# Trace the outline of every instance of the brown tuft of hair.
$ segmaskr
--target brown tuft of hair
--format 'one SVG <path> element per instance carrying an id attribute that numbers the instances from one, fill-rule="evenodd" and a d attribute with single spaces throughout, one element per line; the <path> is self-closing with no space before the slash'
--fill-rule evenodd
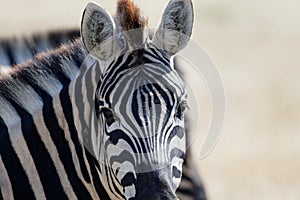
<path id="1" fill-rule="evenodd" d="M 129 42 L 132 45 L 140 45 L 143 41 L 143 32 L 144 28 L 147 24 L 147 20 L 143 17 L 142 16 L 140 10 L 132 1 L 133 0 L 118 0 L 117 4 L 116 17 L 123 31 L 128 31 L 132 30 L 133 29 L 138 29 L 134 31 L 129 33 L 129 32 L 127 34 Z"/>
<path id="2" fill-rule="evenodd" d="M 118 0 L 117 7 L 117 16 L 119 20 L 121 26 L 124 31 L 128 31 L 128 30 L 140 28 L 144 28 L 147 23 L 147 19 L 146 21 L 141 15 L 140 10 L 131 0 Z"/>

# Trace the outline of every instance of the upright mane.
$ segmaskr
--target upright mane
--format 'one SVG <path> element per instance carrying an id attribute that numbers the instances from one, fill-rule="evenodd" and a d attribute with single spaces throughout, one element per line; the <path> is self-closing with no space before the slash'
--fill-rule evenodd
<path id="1" fill-rule="evenodd" d="M 123 30 L 126 31 L 139 28 L 143 29 L 147 23 L 147 20 L 143 17 L 141 15 L 140 9 L 130 0 L 118 0 L 117 7 L 117 17 Z"/>
<path id="2" fill-rule="evenodd" d="M 137 46 L 135 45 L 139 45 L 144 42 L 143 41 L 143 31 L 145 27 L 147 24 L 147 19 L 144 18 L 141 14 L 141 12 L 139 8 L 130 0 L 118 0 L 117 5 L 116 16 L 115 16 L 117 21 L 120 25 L 123 31 L 127 32 L 128 39 L 130 44 L 130 45 Z M 134 29 L 136 30 L 132 31 L 130 31 Z"/>

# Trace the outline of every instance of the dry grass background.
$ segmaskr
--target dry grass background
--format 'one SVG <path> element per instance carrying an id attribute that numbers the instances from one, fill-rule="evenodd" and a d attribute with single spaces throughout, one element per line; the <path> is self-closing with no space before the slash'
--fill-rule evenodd
<path id="1" fill-rule="evenodd" d="M 225 83 L 227 99 L 227 115 L 222 137 L 215 149 L 205 160 L 196 160 L 207 188 L 210 199 L 215 200 L 277 199 L 300 200 L 300 83 L 299 79 L 300 67 L 300 1 L 294 0 L 279 1 L 263 0 L 241 1 L 227 0 L 194 0 L 196 15 L 196 22 L 193 39 L 204 46 L 217 65 Z M 60 28 L 79 26 L 82 11 L 87 1 L 55 0 L 50 1 L 40 0 L 0 0 L 0 36 L 20 35 Z M 150 21 L 151 26 L 157 25 L 167 0 L 136 1 Z M 98 0 L 97 2 L 105 7 L 108 11 L 112 12 L 116 1 Z M 194 152 L 198 152 L 200 142 L 198 138 L 193 145 Z M 210 115 L 204 110 L 203 115 Z"/>

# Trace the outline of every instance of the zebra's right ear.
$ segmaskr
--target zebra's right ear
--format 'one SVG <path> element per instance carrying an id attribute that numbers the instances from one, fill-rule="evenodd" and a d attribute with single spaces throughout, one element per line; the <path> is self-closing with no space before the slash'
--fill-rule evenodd
<path id="1" fill-rule="evenodd" d="M 175 54 L 187 46 L 191 36 L 192 32 L 194 18 L 193 5 L 191 0 L 170 0 L 163 14 L 160 26 L 154 36 L 152 43 L 154 45 L 159 49 L 163 50 L 171 56 Z"/>
<path id="2" fill-rule="evenodd" d="M 104 9 L 99 6 L 91 2 L 87 4 L 87 5 L 84 11 L 81 24 L 81 35 L 84 45 L 88 52 L 94 57 L 103 61 L 107 61 L 108 59 L 112 57 L 114 50 L 115 43 L 113 38 L 115 34 L 115 25 L 114 21 L 109 13 L 107 13 Z"/>

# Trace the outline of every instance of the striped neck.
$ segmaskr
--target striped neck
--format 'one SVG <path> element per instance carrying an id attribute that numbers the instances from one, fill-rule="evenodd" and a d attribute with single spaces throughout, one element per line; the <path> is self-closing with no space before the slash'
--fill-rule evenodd
<path id="1" fill-rule="evenodd" d="M 84 119 L 88 119 L 92 114 L 88 112 L 94 107 L 92 103 L 87 105 L 86 98 L 82 92 L 86 91 L 90 93 L 94 92 L 86 89 L 88 84 L 92 84 L 95 88 L 97 84 L 94 79 L 89 78 L 92 73 L 94 78 L 99 71 L 92 71 L 93 65 L 87 65 L 93 60 L 89 58 L 85 61 L 87 54 L 82 45 L 81 40 L 77 40 L 71 44 L 45 54 L 40 54 L 33 60 L 18 66 L 14 68 L 0 78 L 0 128 L 2 136 L 7 132 L 11 143 L 23 146 L 15 152 L 20 155 L 24 152 L 29 152 L 32 156 L 32 160 L 25 161 L 19 161 L 25 166 L 25 172 L 43 175 L 39 176 L 42 180 L 35 180 L 34 176 L 28 180 L 31 185 L 39 185 L 46 184 L 41 188 L 32 188 L 36 192 L 47 196 L 56 195 L 49 192 L 54 188 L 47 188 L 48 185 L 57 185 L 56 191 L 60 193 L 65 193 L 69 199 L 73 199 L 77 196 L 83 199 L 91 195 L 91 199 L 99 199 L 99 195 L 105 193 L 101 186 L 97 169 L 97 163 L 91 153 L 89 153 L 83 143 L 90 140 L 91 136 L 86 134 L 88 130 L 84 129 L 84 125 L 79 126 L 78 116 L 84 115 Z M 81 189 L 77 191 L 69 189 L 75 187 Z M 49 169 L 42 172 L 40 169 Z M 83 108 L 80 103 L 85 103 Z M 90 80 L 85 83 L 84 80 Z M 93 187 L 98 184 L 97 188 Z M 57 171 L 60 173 L 53 173 Z"/>

